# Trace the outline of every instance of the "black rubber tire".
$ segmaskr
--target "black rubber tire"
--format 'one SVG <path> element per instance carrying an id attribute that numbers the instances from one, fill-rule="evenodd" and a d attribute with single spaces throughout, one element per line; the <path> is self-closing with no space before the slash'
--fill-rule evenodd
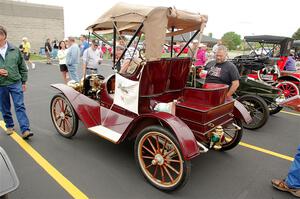
<path id="1" fill-rule="evenodd" d="M 190 161 L 184 160 L 179 143 L 178 142 L 178 141 L 172 133 L 167 129 L 157 125 L 158 126 L 154 125 L 155 126 L 150 126 L 145 128 L 140 132 L 136 138 L 135 143 L 134 150 L 136 163 L 138 166 L 140 171 L 148 182 L 156 188 L 163 191 L 168 192 L 174 191 L 179 189 L 183 187 L 185 185 L 189 178 L 191 169 L 191 165 Z M 175 145 L 178 150 L 181 157 L 182 163 L 182 173 L 177 183 L 172 186 L 166 187 L 164 186 L 160 186 L 156 181 L 156 183 L 151 180 L 151 179 L 147 174 L 142 168 L 142 163 L 140 162 L 139 153 L 139 148 L 142 141 L 148 133 L 152 133 L 150 132 L 156 132 L 168 138 L 172 141 L 172 144 L 176 144 Z"/>
<path id="2" fill-rule="evenodd" d="M 222 148 L 218 150 L 221 151 L 225 151 L 230 150 L 237 146 L 241 140 L 243 135 L 243 130 L 242 121 L 240 119 L 236 118 L 234 118 L 233 123 L 234 123 L 240 127 L 241 129 L 236 131 L 236 132 L 233 137 L 231 141 L 227 143 L 223 144 L 222 143 Z M 223 129 L 226 137 L 226 126 L 223 127 Z M 232 128 L 231 126 L 230 128 Z"/>
<path id="3" fill-rule="evenodd" d="M 64 137 L 69 138 L 73 137 L 76 133 L 78 129 L 78 117 L 71 104 L 67 98 L 62 94 L 56 94 L 52 99 L 50 103 L 50 113 L 52 121 L 54 125 L 54 126 L 58 132 L 58 133 Z M 56 122 L 54 118 L 53 110 L 55 101 L 59 99 L 59 100 L 63 100 L 66 105 L 66 107 L 69 107 L 69 113 L 72 119 L 72 124 L 73 124 L 71 129 L 70 132 L 63 132 L 63 130 L 59 128 L 59 126 Z"/>
<path id="4" fill-rule="evenodd" d="M 245 124 L 247 123 L 243 122 L 243 126 L 244 128 L 252 130 L 257 129 L 263 126 L 268 121 L 269 115 L 269 108 L 264 99 L 258 96 L 254 95 L 244 95 L 240 97 L 239 96 L 238 101 L 241 102 L 250 113 L 251 116 L 253 120 L 252 121 L 250 124 Z M 254 116 L 254 109 L 255 109 L 256 111 L 260 111 L 256 109 L 261 109 L 262 118 L 258 118 L 257 123 L 256 120 L 253 116 Z M 257 107 L 252 108 L 246 103 L 250 103 L 255 105 Z"/>

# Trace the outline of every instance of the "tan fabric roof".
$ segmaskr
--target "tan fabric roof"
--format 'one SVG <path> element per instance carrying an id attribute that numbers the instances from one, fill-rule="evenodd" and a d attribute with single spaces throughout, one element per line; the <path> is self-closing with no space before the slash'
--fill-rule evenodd
<path id="1" fill-rule="evenodd" d="M 112 32 L 113 26 L 113 22 L 116 22 L 119 31 L 124 30 L 135 30 L 140 26 L 136 23 L 144 23 L 144 26 L 142 30 L 145 34 L 146 52 L 146 58 L 151 60 L 160 58 L 163 44 L 165 40 L 166 34 L 169 36 L 173 35 L 182 34 L 186 32 L 190 32 L 195 30 L 199 30 L 202 32 L 206 24 L 208 19 L 206 15 L 201 15 L 198 13 L 193 13 L 172 8 L 168 7 L 155 7 L 135 5 L 122 3 L 118 3 L 100 17 L 91 25 L 87 29 L 91 32 L 99 32 L 100 34 Z M 170 33 L 171 27 L 175 27 L 175 33 Z"/>

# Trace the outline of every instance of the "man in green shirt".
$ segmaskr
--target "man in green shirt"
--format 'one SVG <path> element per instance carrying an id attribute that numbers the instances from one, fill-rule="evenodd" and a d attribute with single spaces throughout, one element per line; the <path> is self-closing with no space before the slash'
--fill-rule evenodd
<path id="1" fill-rule="evenodd" d="M 24 96 L 23 94 L 26 90 L 27 73 L 28 73 L 26 65 L 19 49 L 12 45 L 11 43 L 7 42 L 7 33 L 6 29 L 2 26 L 0 26 L 0 108 L 4 121 L 6 124 L 6 133 L 9 135 L 13 133 L 14 129 L 14 124 L 11 112 L 11 108 L 10 95 L 12 99 L 14 104 L 16 114 L 19 124 L 21 131 L 22 138 L 26 139 L 34 135 L 30 130 L 29 126 L 29 121 L 27 116 L 25 107 L 24 102 Z"/>

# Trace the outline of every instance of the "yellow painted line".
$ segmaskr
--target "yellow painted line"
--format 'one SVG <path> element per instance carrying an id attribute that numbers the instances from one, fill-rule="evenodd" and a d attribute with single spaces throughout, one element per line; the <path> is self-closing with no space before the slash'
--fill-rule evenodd
<path id="1" fill-rule="evenodd" d="M 239 143 L 240 146 L 244 146 L 244 147 L 252 149 L 266 154 L 280 158 L 285 160 L 292 161 L 294 160 L 294 158 L 275 152 L 265 149 L 252 145 L 242 142 Z"/>
<path id="2" fill-rule="evenodd" d="M 300 114 L 299 113 L 295 113 L 286 111 L 280 111 L 280 113 L 290 114 L 291 115 L 300 116 Z"/>
<path id="3" fill-rule="evenodd" d="M 21 148 L 25 151 L 35 160 L 37 164 L 41 166 L 51 177 L 75 199 L 88 199 L 88 197 L 82 192 L 66 178 L 56 169 L 44 158 L 30 145 L 25 141 L 16 133 L 15 132 L 11 135 L 10 135 L 13 140 L 19 144 Z M 5 130 L 6 130 L 4 121 L 0 121 L 0 126 Z"/>

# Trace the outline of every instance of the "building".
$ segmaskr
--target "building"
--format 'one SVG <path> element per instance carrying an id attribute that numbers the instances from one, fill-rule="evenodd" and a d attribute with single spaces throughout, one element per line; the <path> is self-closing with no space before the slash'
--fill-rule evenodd
<path id="1" fill-rule="evenodd" d="M 32 51 L 38 53 L 40 49 L 40 47 L 44 47 L 45 40 L 49 38 L 52 40 L 56 39 L 60 40 L 64 38 L 64 12 L 63 7 L 43 5 L 21 2 L 14 1 L 8 0 L 0 0 L 0 25 L 6 27 L 8 34 L 8 40 L 17 46 L 21 43 L 23 37 L 27 37 L 31 43 Z"/>

